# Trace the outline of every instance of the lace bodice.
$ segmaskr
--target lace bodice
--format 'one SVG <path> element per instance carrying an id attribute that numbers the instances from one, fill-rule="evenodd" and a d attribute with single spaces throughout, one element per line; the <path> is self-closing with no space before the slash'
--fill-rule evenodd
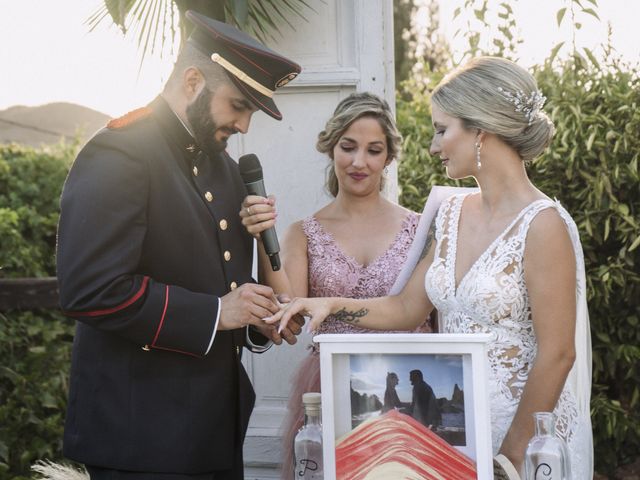
<path id="1" fill-rule="evenodd" d="M 410 212 L 402 223 L 402 227 L 387 250 L 366 266 L 360 264 L 352 257 L 345 255 L 331 234 L 327 232 L 314 216 L 303 219 L 302 228 L 307 238 L 308 246 L 309 297 L 333 297 L 366 298 L 377 297 L 386 295 L 394 282 L 406 257 L 417 228 L 419 217 L 416 213 Z M 317 334 L 332 333 L 380 333 L 380 330 L 369 330 L 336 320 L 329 316 L 319 327 Z M 425 323 L 415 331 L 427 332 L 431 329 Z"/>
<path id="2" fill-rule="evenodd" d="M 458 240 L 457 235 L 462 204 L 466 195 L 457 195 L 442 203 L 436 219 L 436 243 L 434 259 L 425 277 L 426 292 L 440 314 L 440 328 L 443 333 L 492 333 L 495 339 L 488 348 L 489 376 L 489 401 L 491 408 L 492 438 L 493 452 L 497 453 L 511 423 L 531 368 L 535 360 L 537 348 L 523 268 L 523 261 L 527 232 L 532 221 L 539 212 L 548 208 L 556 208 L 567 222 L 570 218 L 559 203 L 546 199 L 535 201 L 523 209 L 507 227 L 480 256 L 456 285 L 455 270 Z M 572 461 L 573 479 L 588 479 L 586 456 L 590 450 L 591 433 L 589 419 L 579 416 L 575 391 L 565 386 L 555 410 L 557 420 L 556 431 L 567 441 Z"/>

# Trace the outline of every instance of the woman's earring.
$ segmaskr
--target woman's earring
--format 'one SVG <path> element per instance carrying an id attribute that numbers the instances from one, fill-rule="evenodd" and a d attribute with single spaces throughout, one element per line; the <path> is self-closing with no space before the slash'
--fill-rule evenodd
<path id="1" fill-rule="evenodd" d="M 476 151 L 476 157 L 477 167 L 479 171 L 481 168 L 481 156 L 480 158 L 481 152 L 481 144 L 478 142 L 475 143 Z"/>
<path id="2" fill-rule="evenodd" d="M 389 174 L 389 169 L 388 165 L 384 167 L 384 174 L 387 175 Z"/>

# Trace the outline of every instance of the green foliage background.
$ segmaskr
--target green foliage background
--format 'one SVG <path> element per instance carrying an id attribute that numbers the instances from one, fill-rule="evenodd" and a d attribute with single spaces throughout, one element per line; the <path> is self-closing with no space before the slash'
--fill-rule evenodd
<path id="1" fill-rule="evenodd" d="M 553 143 L 546 153 L 527 167 L 534 183 L 549 196 L 558 198 L 572 215 L 580 231 L 587 271 L 588 297 L 593 343 L 593 390 L 591 403 L 597 471 L 611 475 L 616 467 L 634 461 L 640 451 L 640 257 L 640 179 L 638 169 L 640 155 L 640 71 L 614 60 L 601 65 L 574 54 L 569 60 L 541 65 L 534 71 L 541 89 L 548 99 L 544 110 L 550 113 L 557 129 Z M 428 84 L 419 85 L 409 80 L 399 92 L 397 103 L 397 119 L 404 138 L 404 155 L 399 167 L 400 202 L 410 208 L 421 211 L 431 184 L 475 186 L 474 181 L 454 182 L 446 177 L 439 159 L 430 156 L 428 151 L 433 132 L 427 92 L 440 80 L 441 74 L 427 72 Z"/>
<path id="2" fill-rule="evenodd" d="M 30 465 L 39 459 L 61 459 L 63 423 L 67 394 L 71 345 L 75 325 L 54 310 L 0 312 L 0 479 L 15 479 L 30 478 L 29 471 Z M 55 276 L 55 244 L 59 197 L 67 171 L 74 154 L 74 147 L 60 147 L 45 151 L 14 145 L 0 145 L 0 237 L 2 245 L 0 252 L 0 277 L 26 277 Z"/>

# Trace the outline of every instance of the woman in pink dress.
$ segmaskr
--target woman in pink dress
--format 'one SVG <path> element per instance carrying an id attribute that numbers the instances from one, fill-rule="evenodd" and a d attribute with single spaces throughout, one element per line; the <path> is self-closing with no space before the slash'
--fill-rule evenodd
<path id="1" fill-rule="evenodd" d="M 370 93 L 355 93 L 342 100 L 318 137 L 317 150 L 328 155 L 331 161 L 328 172 L 327 189 L 335 197 L 333 201 L 309 217 L 290 226 L 283 239 L 281 254 L 284 268 L 274 273 L 259 241 L 259 277 L 261 283 L 271 286 L 276 293 L 297 297 L 330 297 L 369 298 L 387 295 L 405 260 L 419 221 L 419 215 L 385 199 L 381 193 L 385 169 L 398 155 L 401 139 L 387 102 Z M 311 391 L 320 392 L 320 373 L 318 347 L 313 345 L 309 356 L 303 361 L 294 377 L 283 435 L 283 479 L 291 478 L 293 470 L 292 448 L 294 435 L 303 423 L 302 394 Z M 247 230 L 259 239 L 259 233 L 275 224 L 274 200 L 250 195 L 245 200 L 241 214 Z M 314 333 L 361 333 L 374 331 L 328 318 Z M 425 321 L 414 331 L 431 332 L 429 324 Z"/>

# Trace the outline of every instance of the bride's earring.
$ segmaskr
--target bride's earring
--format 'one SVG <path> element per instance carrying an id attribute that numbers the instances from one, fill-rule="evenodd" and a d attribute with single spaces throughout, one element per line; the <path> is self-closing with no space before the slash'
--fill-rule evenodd
<path id="1" fill-rule="evenodd" d="M 481 156 L 480 158 L 481 152 L 481 146 L 480 142 L 476 141 L 475 145 L 476 151 L 476 157 L 477 167 L 479 171 L 481 168 Z"/>

